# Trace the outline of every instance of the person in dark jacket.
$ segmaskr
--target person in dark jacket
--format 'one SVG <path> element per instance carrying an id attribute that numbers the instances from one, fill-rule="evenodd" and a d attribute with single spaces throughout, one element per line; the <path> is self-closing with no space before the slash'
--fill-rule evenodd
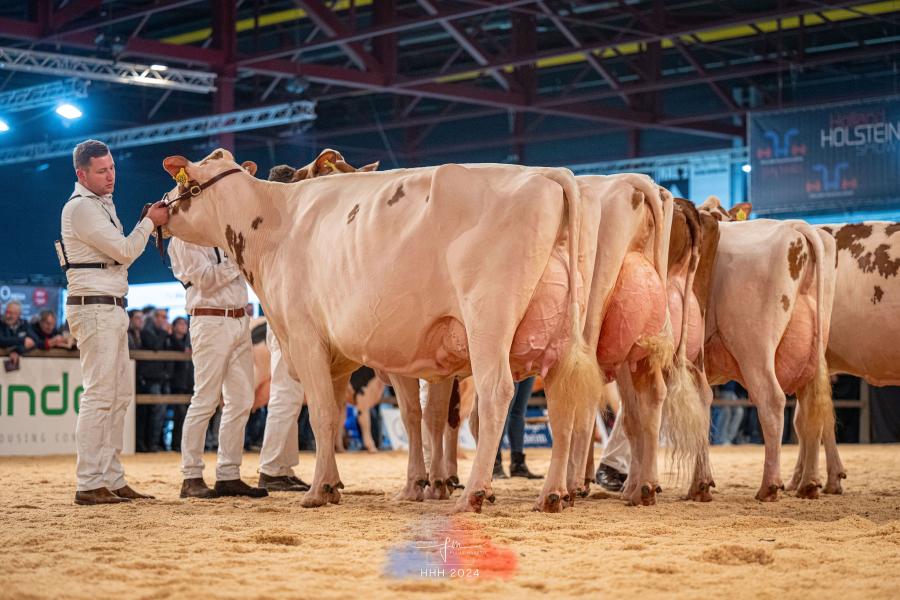
<path id="1" fill-rule="evenodd" d="M 16 301 L 10 301 L 6 306 L 3 317 L 0 321 L 0 348 L 10 350 L 10 360 L 17 365 L 21 356 L 35 347 L 35 341 L 28 335 L 29 329 L 27 324 L 21 317 L 21 304 Z"/>
<path id="2" fill-rule="evenodd" d="M 137 373 L 139 393 L 156 395 L 169 393 L 171 363 L 164 361 L 144 361 L 138 363 Z M 168 321 L 168 310 L 163 308 L 158 308 L 153 311 L 151 319 L 145 321 L 141 334 L 142 350 L 161 351 L 169 349 L 169 337 L 172 331 L 171 325 Z M 146 428 L 144 434 L 144 446 L 149 453 L 163 450 L 163 430 L 165 422 L 166 405 L 160 404 L 148 405 Z"/>
<path id="3" fill-rule="evenodd" d="M 28 334 L 35 343 L 36 349 L 47 350 L 54 348 L 65 348 L 70 346 L 68 339 L 61 332 L 56 326 L 57 322 L 56 316 L 51 310 L 45 310 L 40 312 L 36 321 L 31 324 Z"/>
<path id="4" fill-rule="evenodd" d="M 194 378 L 193 373 L 193 365 L 191 360 L 185 361 L 176 361 L 172 363 L 170 387 L 173 394 L 189 395 L 193 393 Z M 177 317 L 172 324 L 172 333 L 169 339 L 169 350 L 183 352 L 190 357 L 191 347 L 187 321 L 182 317 Z M 188 404 L 173 404 L 169 405 L 173 415 L 173 425 L 171 450 L 180 452 L 183 422 L 188 408 Z"/>

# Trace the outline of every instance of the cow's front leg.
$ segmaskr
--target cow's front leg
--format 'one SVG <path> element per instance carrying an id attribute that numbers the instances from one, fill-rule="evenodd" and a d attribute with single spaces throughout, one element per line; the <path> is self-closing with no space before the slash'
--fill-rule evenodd
<path id="1" fill-rule="evenodd" d="M 391 375 L 390 379 L 396 393 L 399 406 L 409 441 L 409 450 L 407 474 L 407 479 L 403 488 L 394 496 L 394 500 L 405 501 L 423 501 L 425 496 L 425 490 L 429 482 L 424 462 L 422 436 L 422 411 L 419 399 L 418 379 Z"/>
<path id="2" fill-rule="evenodd" d="M 346 389 L 349 377 L 344 377 L 333 381 L 330 370 L 330 361 L 324 351 L 318 351 L 314 344 L 310 344 L 301 352 L 293 352 L 294 356 L 305 355 L 303 359 L 294 362 L 295 368 L 304 384 L 310 415 L 310 420 L 316 440 L 316 463 L 314 475 L 310 488 L 302 500 L 302 506 L 309 508 L 322 506 L 328 503 L 340 503 L 342 485 L 340 479 L 335 457 L 334 444 L 341 422 L 336 393 Z"/>
<path id="3" fill-rule="evenodd" d="M 430 485 L 425 491 L 425 497 L 429 499 L 448 499 L 453 488 L 449 484 L 449 476 L 445 454 L 444 439 L 444 432 L 448 422 L 448 416 L 453 417 L 458 421 L 458 400 L 456 404 L 456 415 L 449 415 L 452 394 L 455 380 L 451 379 L 429 385 L 427 402 L 424 411 L 424 421 L 431 443 L 431 453 L 429 465 Z"/>

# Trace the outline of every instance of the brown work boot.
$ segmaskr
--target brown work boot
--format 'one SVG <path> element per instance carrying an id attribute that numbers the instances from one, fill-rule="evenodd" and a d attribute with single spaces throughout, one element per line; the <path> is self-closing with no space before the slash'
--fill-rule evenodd
<path id="1" fill-rule="evenodd" d="M 208 487 L 202 477 L 200 478 L 193 478 L 185 479 L 183 482 L 180 494 L 180 498 L 217 498 L 217 493 Z"/>
<path id="2" fill-rule="evenodd" d="M 76 491 L 74 503 L 81 505 L 115 504 L 120 503 L 129 502 L 131 499 L 118 496 L 105 487 L 101 487 L 93 490 L 81 491 Z"/>
<path id="3" fill-rule="evenodd" d="M 297 478 L 288 476 L 271 476 L 261 472 L 259 475 L 259 480 L 258 487 L 268 491 L 291 492 L 305 492 L 309 490 L 309 486 Z"/>
<path id="4" fill-rule="evenodd" d="M 111 492 L 116 495 L 116 496 L 130 500 L 134 500 L 155 499 L 155 496 L 140 493 L 134 490 L 127 485 Z"/>
<path id="5" fill-rule="evenodd" d="M 233 480 L 220 480 L 215 483 L 215 493 L 219 496 L 237 496 L 253 498 L 260 498 L 268 496 L 266 489 L 252 487 L 243 482 L 240 478 Z"/>

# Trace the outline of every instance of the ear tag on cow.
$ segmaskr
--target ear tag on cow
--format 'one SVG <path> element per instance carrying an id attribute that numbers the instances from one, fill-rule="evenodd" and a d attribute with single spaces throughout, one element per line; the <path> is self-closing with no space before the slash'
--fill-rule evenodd
<path id="1" fill-rule="evenodd" d="M 739 221 L 743 221 L 747 219 L 747 215 L 746 211 L 742 208 L 737 211 L 736 216 L 736 220 Z"/>
<path id="2" fill-rule="evenodd" d="M 179 171 L 174 178 L 179 185 L 183 187 L 187 185 L 188 177 L 183 166 Z"/>
<path id="3" fill-rule="evenodd" d="M 325 166 L 329 167 L 332 171 L 337 171 L 337 167 L 336 166 L 332 161 L 329 160 L 325 160 L 327 161 L 324 161 Z"/>

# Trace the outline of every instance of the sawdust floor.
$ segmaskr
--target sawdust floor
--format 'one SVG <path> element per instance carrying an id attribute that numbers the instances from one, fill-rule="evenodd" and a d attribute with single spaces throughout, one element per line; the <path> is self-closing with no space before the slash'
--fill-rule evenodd
<path id="1" fill-rule="evenodd" d="M 0 598 L 92 598 L 116 595 L 132 598 L 338 598 L 455 597 L 474 594 L 520 598 L 539 596 L 741 598 L 900 598 L 900 446 L 841 447 L 848 474 L 844 495 L 809 502 L 789 496 L 772 505 L 753 500 L 761 473 L 763 450 L 759 445 L 713 449 L 715 476 L 720 485 L 711 504 L 683 502 L 673 490 L 665 492 L 655 508 L 626 507 L 618 498 L 592 498 L 557 516 L 529 512 L 541 483 L 519 479 L 495 483 L 498 502 L 482 514 L 447 518 L 451 502 L 400 503 L 390 500 L 406 473 L 404 453 L 344 454 L 337 458 L 347 487 L 341 505 L 303 510 L 298 494 L 281 493 L 264 500 L 180 500 L 177 454 L 127 456 L 125 463 L 133 487 L 157 495 L 157 501 L 105 507 L 74 506 L 73 457 L 0 458 Z M 481 569 L 477 578 L 472 570 L 422 578 L 418 565 L 434 540 L 445 548 L 442 559 L 457 553 L 456 564 Z M 529 462 L 534 471 L 545 472 L 550 451 L 530 451 Z M 244 479 L 255 482 L 256 454 L 245 456 Z M 783 473 L 789 474 L 797 446 L 787 446 L 783 458 Z M 301 477 L 311 479 L 313 455 L 301 456 Z M 463 460 L 461 472 L 468 473 L 470 462 Z"/>

